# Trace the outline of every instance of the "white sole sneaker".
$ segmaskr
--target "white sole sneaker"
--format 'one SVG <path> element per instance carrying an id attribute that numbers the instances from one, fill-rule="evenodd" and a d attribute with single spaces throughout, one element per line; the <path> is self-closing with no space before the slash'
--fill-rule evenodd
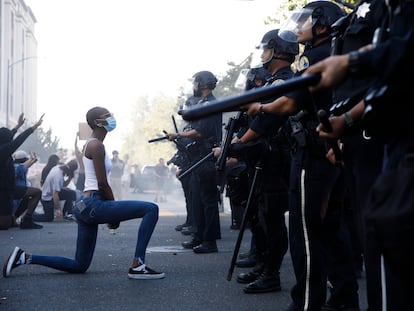
<path id="1" fill-rule="evenodd" d="M 165 273 L 161 272 L 157 272 L 148 267 L 146 267 L 142 270 L 138 271 L 131 268 L 129 269 L 128 274 L 128 278 L 133 279 L 145 280 L 156 279 L 161 279 L 165 277 Z"/>
<path id="2" fill-rule="evenodd" d="M 20 248 L 16 246 L 11 254 L 8 258 L 6 263 L 4 264 L 3 269 L 3 277 L 7 277 L 10 276 L 11 270 L 13 269 L 13 265 L 17 259 L 15 258 L 23 252 Z"/>

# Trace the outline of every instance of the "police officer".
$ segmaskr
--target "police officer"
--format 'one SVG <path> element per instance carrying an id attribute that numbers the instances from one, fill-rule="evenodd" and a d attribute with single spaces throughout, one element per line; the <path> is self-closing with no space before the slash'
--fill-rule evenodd
<path id="1" fill-rule="evenodd" d="M 410 216 L 413 212 L 414 199 L 411 193 L 413 176 L 411 163 L 407 162 L 414 149 L 414 129 L 412 119 L 412 82 L 408 78 L 414 71 L 414 62 L 412 58 L 414 50 L 414 21 L 412 17 L 414 13 L 414 2 L 401 0 L 392 2 L 385 1 L 389 13 L 378 26 L 378 33 L 386 34 L 376 44 L 342 55 L 332 56 L 306 70 L 308 74 L 322 73 L 320 83 L 310 91 L 336 87 L 348 76 L 363 77 L 372 77 L 371 86 L 362 100 L 345 114 L 331 118 L 330 122 L 333 129 L 332 133 L 327 133 L 321 125 L 318 128 L 322 137 L 336 138 L 342 135 L 348 124 L 362 120 L 365 128 L 370 130 L 371 135 L 381 138 L 385 144 L 384 170 L 371 190 L 368 202 L 366 217 L 368 253 L 372 251 L 383 257 L 386 289 L 385 305 L 376 310 L 412 310 L 412 293 L 411 286 L 414 275 L 413 263 L 414 259 L 414 246 L 410 240 L 414 233 Z M 396 201 L 389 201 L 392 197 Z"/>
<path id="2" fill-rule="evenodd" d="M 238 163 L 230 166 L 227 174 L 228 176 L 228 180 L 227 185 L 229 196 L 230 205 L 232 209 L 232 213 L 238 218 L 235 222 L 239 224 L 241 223 L 248 197 L 249 182 L 248 181 L 247 166 L 245 162 L 240 159 L 235 159 Z M 247 91 L 254 88 L 262 87 L 272 78 L 272 74 L 261 64 L 249 69 L 246 75 L 245 90 Z M 254 234 L 251 238 L 250 248 L 248 252 L 240 254 L 239 258 L 236 262 L 236 266 L 242 268 L 251 267 L 255 267 L 256 263 L 256 244 Z M 245 112 L 243 112 L 239 119 L 244 121 L 239 121 L 240 125 L 238 136 L 241 137 L 248 128 L 249 118 Z M 234 167 L 240 171 L 235 178 L 233 177 L 231 167 Z M 241 171 L 240 167 L 246 168 Z"/>
<path id="3" fill-rule="evenodd" d="M 349 126 L 346 132 L 341 138 L 343 154 L 345 179 L 349 195 L 349 204 L 346 209 L 347 221 L 354 238 L 352 242 L 357 272 L 362 271 L 363 259 L 365 263 L 365 269 L 367 276 L 367 298 L 369 309 L 380 310 L 381 294 L 381 274 L 380 261 L 366 254 L 366 232 L 363 220 L 366 209 L 367 194 L 381 171 L 383 158 L 383 142 L 377 137 L 370 135 L 363 127 L 361 123 L 354 123 Z M 387 17 L 387 8 L 382 0 L 373 0 L 360 3 L 351 14 L 339 20 L 334 26 L 333 54 L 344 54 L 362 47 L 372 42 L 375 30 Z M 348 111 L 361 100 L 370 85 L 372 77 L 348 77 L 333 93 L 334 104 L 330 110 L 332 115 L 339 115 Z M 328 304 L 335 305 L 335 294 L 333 291 Z"/>
<path id="4" fill-rule="evenodd" d="M 175 229 L 177 231 L 181 231 L 182 234 L 187 235 L 191 235 L 195 229 L 195 225 L 192 206 L 191 201 L 190 180 L 190 176 L 189 174 L 179 179 L 183 189 L 185 199 L 186 209 L 187 214 L 186 217 L 186 221 L 182 224 L 176 226 Z M 185 171 L 192 166 L 190 155 L 187 148 L 192 142 L 192 138 L 186 138 L 180 137 L 174 141 L 177 147 L 177 151 L 171 159 L 166 164 L 172 163 L 178 167 L 176 174 L 177 178 L 181 173 Z M 188 109 L 197 104 L 200 100 L 200 98 L 194 96 L 190 96 L 185 102 L 183 109 Z M 189 131 L 191 130 L 191 122 L 189 122 L 183 127 L 182 132 Z"/>
<path id="5" fill-rule="evenodd" d="M 191 172 L 191 193 L 199 193 L 199 198 L 195 201 L 196 196 L 191 195 L 192 203 L 191 203 L 194 208 L 194 218 L 196 225 L 196 230 L 191 241 L 182 243 L 184 248 L 192 248 L 195 253 L 210 253 L 218 251 L 216 240 L 221 238 L 219 215 L 217 195 L 218 194 L 217 181 L 217 174 L 213 155 Z M 217 146 L 221 143 L 222 135 L 222 115 L 219 113 L 210 117 L 197 120 L 191 123 L 191 130 L 180 133 L 168 133 L 167 136 L 171 140 L 183 137 L 193 139 L 193 143 L 188 148 L 193 163 L 199 161 L 212 151 L 213 147 Z M 217 78 L 209 71 L 200 71 L 193 75 L 193 95 L 200 98 L 198 105 L 205 105 L 216 98 L 212 92 L 216 88 Z"/>
<path id="6" fill-rule="evenodd" d="M 288 208 L 288 181 L 290 162 L 289 148 L 281 138 L 279 132 L 287 117 L 283 116 L 259 114 L 252 119 L 246 132 L 239 136 L 238 142 L 232 144 L 232 150 L 247 163 L 250 180 L 250 186 L 254 194 L 248 214 L 252 233 L 256 247 L 256 265 L 250 272 L 240 274 L 236 280 L 240 283 L 248 283 L 244 289 L 244 293 L 261 293 L 281 290 L 279 270 L 288 248 L 288 237 L 284 214 Z M 257 49 L 261 65 L 272 74 L 266 79 L 266 85 L 279 84 L 293 77 L 291 65 L 299 51 L 298 43 L 282 40 L 278 34 L 279 30 L 275 29 L 268 32 L 264 35 Z"/>
<path id="7" fill-rule="evenodd" d="M 317 136 L 315 129 L 319 122 L 317 112 L 321 109 L 328 110 L 332 103 L 332 94 L 328 91 L 311 94 L 306 89 L 295 91 L 280 97 L 271 103 L 263 105 L 256 103 L 249 106 L 248 114 L 256 114 L 260 112 L 282 114 L 300 112 L 301 118 L 296 120 L 299 128 L 303 128 L 304 139 L 298 140 L 294 150 L 290 176 L 289 232 L 290 250 L 296 278 L 296 282 L 291 292 L 292 302 L 288 310 L 336 310 L 324 305 L 326 301 L 327 274 L 336 275 L 336 279 L 330 278 L 335 288 L 341 291 L 343 301 L 340 308 L 346 307 L 350 310 L 359 310 L 358 289 L 351 254 L 349 239 L 342 232 L 341 222 L 338 217 L 343 197 L 333 197 L 337 193 L 342 194 L 336 187 L 340 184 L 341 168 L 331 163 L 326 157 L 327 144 Z M 339 6 L 329 1 L 316 1 L 308 4 L 300 11 L 292 15 L 288 25 L 294 26 L 291 30 L 297 31 L 297 40 L 305 45 L 303 54 L 299 57 L 298 76 L 310 65 L 330 56 L 332 24 L 345 14 Z M 342 269 L 330 270 L 338 267 L 331 264 L 335 260 L 340 260 Z M 288 28 L 281 27 L 280 36 L 284 36 Z"/>

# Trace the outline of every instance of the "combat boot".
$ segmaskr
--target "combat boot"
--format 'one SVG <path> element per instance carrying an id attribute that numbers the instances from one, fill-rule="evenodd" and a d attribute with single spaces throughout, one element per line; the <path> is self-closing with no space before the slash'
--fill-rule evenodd
<path id="1" fill-rule="evenodd" d="M 245 294 L 246 293 L 264 293 L 269 292 L 280 291 L 281 289 L 279 273 L 267 273 L 263 272 L 254 282 L 248 284 L 244 289 Z"/>
<path id="2" fill-rule="evenodd" d="M 262 273 L 264 268 L 264 264 L 262 263 L 257 263 L 254 268 L 250 272 L 246 273 L 242 273 L 238 275 L 237 280 L 238 283 L 247 284 L 255 281 Z"/>

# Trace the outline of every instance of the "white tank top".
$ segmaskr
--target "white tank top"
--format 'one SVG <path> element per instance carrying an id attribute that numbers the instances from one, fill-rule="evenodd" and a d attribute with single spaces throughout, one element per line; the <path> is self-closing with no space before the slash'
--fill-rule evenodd
<path id="1" fill-rule="evenodd" d="M 83 152 L 83 156 L 82 159 L 84 164 L 85 170 L 85 178 L 84 191 L 94 190 L 98 190 L 98 184 L 94 167 L 92 159 L 88 159 Z M 105 166 L 108 183 L 109 183 L 109 175 L 112 165 L 112 163 L 105 149 Z M 95 139 L 97 138 L 92 138 L 87 141 L 85 145 L 84 150 L 86 150 L 86 147 L 89 142 L 90 141 Z"/>

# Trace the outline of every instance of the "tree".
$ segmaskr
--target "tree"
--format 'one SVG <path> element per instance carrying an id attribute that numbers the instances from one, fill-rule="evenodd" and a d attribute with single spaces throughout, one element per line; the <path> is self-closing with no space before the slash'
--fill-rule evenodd
<path id="1" fill-rule="evenodd" d="M 163 130 L 170 132 L 174 132 L 171 116 L 175 114 L 178 110 L 178 104 L 177 100 L 161 94 L 152 98 L 145 96 L 140 97 L 132 108 L 130 121 L 131 125 L 130 129 L 125 136 L 122 151 L 123 154 L 128 154 L 130 158 L 131 164 L 138 164 L 142 166 L 146 164 L 155 164 L 158 160 L 158 158 L 162 157 L 169 160 L 176 151 L 174 144 L 167 140 L 154 143 L 148 143 L 148 139 L 164 136 Z"/>
<path id="2" fill-rule="evenodd" d="M 39 162 L 46 163 L 48 158 L 52 154 L 57 153 L 58 150 L 59 140 L 56 136 L 53 137 L 51 129 L 45 131 L 41 126 L 35 130 L 33 134 L 29 136 L 19 149 L 21 149 L 27 152 L 35 152 L 39 158 Z"/>

